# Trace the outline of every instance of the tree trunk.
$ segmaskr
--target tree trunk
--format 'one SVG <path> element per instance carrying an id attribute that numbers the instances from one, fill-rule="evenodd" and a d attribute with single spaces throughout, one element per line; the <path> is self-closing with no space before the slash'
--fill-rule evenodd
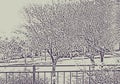
<path id="1" fill-rule="evenodd" d="M 101 62 L 103 63 L 104 61 L 104 52 L 100 51 Z"/>
<path id="2" fill-rule="evenodd" d="M 56 80 L 55 82 L 56 78 L 56 73 L 55 75 L 56 67 L 56 63 L 53 63 L 52 68 L 52 84 L 56 84 Z"/>
<path id="3" fill-rule="evenodd" d="M 101 63 L 101 68 L 103 68 L 104 57 L 104 53 L 106 52 L 102 52 L 100 51 Z"/>
<path id="4" fill-rule="evenodd" d="M 47 51 L 49 54 L 51 58 L 52 62 L 52 84 L 56 84 L 56 80 L 55 82 L 56 78 L 55 71 L 56 71 L 56 67 L 57 59 L 56 60 L 52 54 L 52 49 L 49 50 L 51 51 L 47 50 Z"/>

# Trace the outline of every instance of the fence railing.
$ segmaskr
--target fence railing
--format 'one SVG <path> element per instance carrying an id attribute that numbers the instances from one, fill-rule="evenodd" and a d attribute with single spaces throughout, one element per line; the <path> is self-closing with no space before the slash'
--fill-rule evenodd
<path id="1" fill-rule="evenodd" d="M 120 84 L 120 65 L 105 65 L 102 67 L 98 65 L 94 65 L 94 67 L 91 65 L 57 65 L 56 68 L 59 67 L 63 69 L 64 70 L 56 70 L 55 72 L 56 76 L 55 77 L 56 81 L 55 84 L 100 84 Z M 53 84 L 52 78 L 53 80 L 52 72 L 50 68 L 52 68 L 52 65 L 32 65 L 34 66 L 29 65 L 25 66 L 21 65 L 14 65 L 10 66 L 0 66 L 0 84 Z M 70 70 L 66 70 L 63 68 L 70 68 L 68 67 L 76 68 L 74 67 L 78 67 L 80 68 L 75 70 L 68 69 Z M 44 68 L 44 70 L 40 70 L 43 68 Z"/>

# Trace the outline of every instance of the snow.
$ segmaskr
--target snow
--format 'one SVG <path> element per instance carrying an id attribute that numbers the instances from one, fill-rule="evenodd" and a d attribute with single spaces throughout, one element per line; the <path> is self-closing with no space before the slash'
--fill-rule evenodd
<path id="1" fill-rule="evenodd" d="M 58 60 L 57 65 L 76 65 L 76 66 L 72 67 L 74 66 L 68 67 L 56 67 L 56 70 L 59 71 L 65 71 L 69 70 L 73 71 L 74 70 L 79 70 L 84 68 L 82 66 L 81 68 L 77 66 L 77 65 L 89 65 L 91 64 L 90 60 L 86 58 L 84 59 L 80 57 L 76 57 L 72 59 L 68 58 L 63 58 Z M 28 64 L 31 65 L 51 65 L 51 61 L 50 57 L 47 57 L 47 61 L 46 62 L 44 58 L 40 58 L 40 57 L 38 58 L 33 58 L 35 59 L 29 58 L 26 59 Z M 108 64 L 117 64 L 115 63 L 120 64 L 118 63 L 117 63 L 120 58 L 118 57 L 114 57 L 110 55 L 105 55 L 104 62 L 104 64 L 110 65 Z M 24 65 L 25 61 L 24 63 L 25 59 L 23 59 L 25 58 L 21 59 L 10 60 L 10 64 L 9 62 L 7 63 L 0 63 L 0 66 L 16 65 Z M 0 71 L 24 71 L 24 67 L 4 67 L 2 68 L 1 66 Z M 37 69 L 36 67 L 37 71 L 51 71 L 52 69 L 52 67 L 37 67 Z M 101 65 L 101 64 L 99 56 L 96 56 L 95 58 L 95 62 L 97 65 Z M 27 71 L 32 71 L 32 70 L 31 66 L 30 68 L 26 68 L 29 70 Z"/>
<path id="2" fill-rule="evenodd" d="M 61 71 L 61 72 L 59 72 L 59 82 L 62 84 L 63 84 L 64 80 L 64 72 L 62 72 L 63 71 L 72 71 L 83 70 L 87 70 L 90 68 L 87 66 L 77 66 L 80 65 L 90 65 L 91 63 L 89 59 L 81 57 L 76 57 L 72 59 L 68 58 L 63 58 L 58 60 L 57 65 L 77 65 L 75 66 L 68 66 L 56 67 L 56 71 L 60 71 Z M 41 57 L 37 58 L 33 58 L 35 59 L 29 58 L 26 59 L 28 64 L 31 65 L 49 65 L 51 64 L 51 60 L 50 57 L 47 57 L 47 61 L 45 61 L 45 58 L 40 58 Z M 23 72 L 26 70 L 27 72 L 31 72 L 33 71 L 33 67 L 25 67 L 27 68 L 23 67 L 0 67 L 0 72 Z M 115 64 L 119 61 L 116 60 L 120 60 L 120 58 L 118 56 L 106 55 L 105 54 L 104 63 L 105 64 Z M 18 59 L 10 60 L 10 62 L 6 63 L 0 63 L 0 66 L 17 65 L 15 66 L 20 65 L 24 65 L 25 61 L 24 63 L 25 59 L 24 58 L 22 59 Z M 36 71 L 52 71 L 52 67 L 36 67 Z M 67 82 L 70 78 L 70 72 L 65 72 L 65 80 L 66 84 Z M 97 65 L 101 65 L 100 58 L 99 56 L 95 56 L 95 62 Z M 72 82 L 75 82 L 76 81 L 75 77 L 76 79 L 75 75 L 76 77 L 76 72 L 72 72 Z M 47 72 L 46 75 L 46 77 L 50 77 L 48 78 L 50 82 L 51 78 L 50 80 L 51 74 L 51 72 Z M 39 74 L 41 78 L 44 78 L 44 73 L 41 73 Z M 2 73 L 1 75 L 0 73 L 0 77 L 4 77 L 5 76 L 4 73 Z M 82 74 L 79 73 L 78 75 L 81 77 L 82 77 Z M 98 66 L 96 69 L 99 68 Z M 82 80 L 81 78 L 80 80 Z"/>

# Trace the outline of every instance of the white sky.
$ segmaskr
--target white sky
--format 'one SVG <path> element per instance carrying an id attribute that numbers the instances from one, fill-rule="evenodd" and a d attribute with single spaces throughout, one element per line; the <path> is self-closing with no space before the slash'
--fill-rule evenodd
<path id="1" fill-rule="evenodd" d="M 14 35 L 10 33 L 15 30 L 20 25 L 22 21 L 22 7 L 27 5 L 28 4 L 35 2 L 33 3 L 39 3 L 37 4 L 41 3 L 39 4 L 44 3 L 48 3 L 53 0 L 0 0 L 0 35 L 2 35 L 9 36 Z"/>
<path id="2" fill-rule="evenodd" d="M 0 0 L 0 37 L 1 35 L 4 36 L 2 35 L 7 36 L 13 36 L 15 35 L 10 33 L 15 30 L 15 29 L 19 27 L 22 22 L 22 7 L 27 5 L 31 3 L 35 3 L 40 4 L 49 3 L 53 1 L 51 0 Z M 64 0 L 58 0 L 62 2 Z M 57 0 L 52 0 L 55 1 Z"/>

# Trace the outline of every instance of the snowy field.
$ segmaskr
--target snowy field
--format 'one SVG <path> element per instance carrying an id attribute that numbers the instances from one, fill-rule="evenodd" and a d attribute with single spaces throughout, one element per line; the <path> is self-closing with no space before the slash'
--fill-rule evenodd
<path id="1" fill-rule="evenodd" d="M 56 67 L 56 70 L 59 71 L 66 71 L 71 70 L 71 71 L 75 70 L 79 70 L 84 68 L 82 67 L 78 67 L 77 65 L 91 65 L 90 59 L 87 59 L 86 57 L 86 59 L 78 57 L 76 57 L 72 59 L 68 58 L 63 58 L 58 60 L 57 65 L 75 65 L 77 66 L 72 67 L 74 66 L 68 67 Z M 34 58 L 34 60 L 30 58 L 25 59 L 27 60 L 27 64 L 30 65 L 51 65 L 51 61 L 50 57 L 47 57 L 47 58 L 46 62 L 44 58 Z M 114 64 L 119 64 L 120 57 L 115 57 L 114 55 L 114 57 L 109 55 L 105 55 L 104 62 L 105 65 Z M 6 63 L 0 63 L 0 66 L 10 66 L 14 65 L 18 66 L 16 65 L 24 65 L 24 59 L 18 59 L 14 60 L 10 60 L 10 62 Z M 11 68 L 7 67 L 3 67 L 3 68 L 1 67 L 0 70 L 1 71 L 22 71 L 25 69 L 22 67 L 9 67 Z M 41 71 L 51 71 L 52 69 L 52 67 L 36 67 L 36 70 Z M 101 65 L 100 59 L 99 56 L 96 56 L 95 59 L 95 64 L 100 65 Z M 30 71 L 32 71 L 32 67 L 30 67 L 26 68 Z"/>
<path id="2" fill-rule="evenodd" d="M 64 66 L 56 67 L 56 71 L 60 71 L 59 74 L 57 72 L 56 75 L 58 77 L 56 80 L 56 82 L 59 82 L 59 84 L 64 84 L 64 80 L 66 84 L 70 82 L 70 73 L 72 70 L 71 77 L 72 77 L 71 80 L 72 84 L 75 84 L 76 82 L 76 75 L 80 76 L 78 78 L 78 79 L 81 83 L 79 84 L 82 84 L 83 79 L 82 76 L 83 75 L 82 72 L 74 72 L 72 71 L 88 70 L 89 70 L 89 67 L 87 66 L 78 66 L 81 65 L 91 65 L 90 59 L 86 58 L 76 57 L 72 59 L 68 58 L 63 58 L 58 60 L 57 65 L 76 65 L 74 66 Z M 44 58 L 33 58 L 35 59 L 28 58 L 26 59 L 29 66 L 30 65 L 51 65 L 51 61 L 50 57 L 47 57 L 47 58 L 46 62 Z M 27 72 L 31 72 L 33 71 L 33 67 L 25 67 L 27 68 L 23 67 L 0 67 L 0 72 L 24 72 L 26 70 Z M 39 77 L 44 79 L 44 77 L 48 77 L 49 83 L 51 83 L 51 72 L 48 72 L 44 73 L 44 71 L 52 71 L 52 67 L 42 67 L 44 66 L 40 67 L 41 66 L 37 67 L 36 66 L 36 71 L 43 71 L 43 73 L 36 74 L 37 78 L 36 76 L 36 80 L 38 77 L 39 75 Z M 119 64 L 120 57 L 117 56 L 105 55 L 104 62 L 105 65 L 114 64 L 112 65 L 116 64 Z M 25 61 L 25 59 L 18 59 L 14 60 L 10 60 L 10 62 L 6 63 L 0 63 L 0 66 L 11 66 L 24 65 Z M 97 65 L 101 65 L 100 61 L 100 57 L 98 56 L 95 57 L 95 62 Z M 6 78 L 5 77 L 5 73 L 0 73 L 0 77 Z M 86 77 L 88 78 L 90 77 L 85 74 Z M 96 67 L 96 69 L 101 67 L 98 67 L 100 66 Z M 61 71 L 69 71 L 67 72 L 63 72 Z M 32 77 L 32 72 L 31 75 Z M 88 80 L 88 79 L 84 79 L 87 80 Z M 12 74 L 11 75 L 12 77 Z"/>

